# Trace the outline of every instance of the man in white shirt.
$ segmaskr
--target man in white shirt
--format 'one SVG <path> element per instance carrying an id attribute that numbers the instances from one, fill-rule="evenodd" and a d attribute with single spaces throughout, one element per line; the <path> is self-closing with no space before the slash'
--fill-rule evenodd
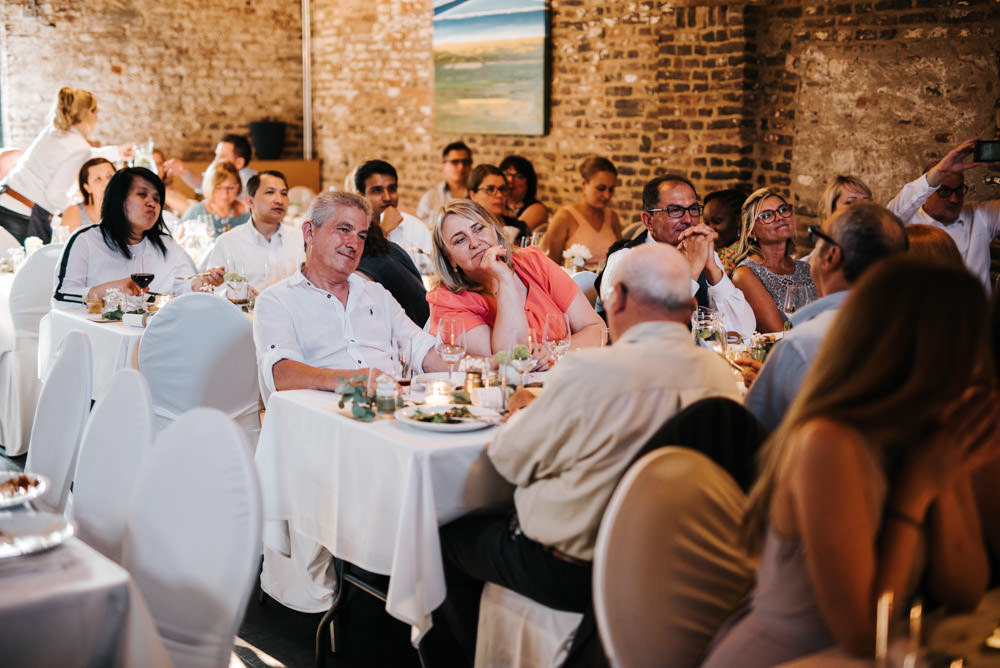
<path id="1" fill-rule="evenodd" d="M 430 229 L 417 217 L 399 210 L 398 179 L 396 169 L 388 162 L 381 160 L 369 160 L 358 167 L 354 174 L 354 186 L 357 192 L 366 198 L 372 206 L 374 218 L 387 238 L 407 251 L 420 273 L 434 273 L 430 257 L 432 250 L 432 241 Z"/>
<path id="2" fill-rule="evenodd" d="M 635 239 L 617 243 L 610 248 L 605 268 L 595 285 L 600 292 L 602 304 L 606 298 L 604 280 L 612 276 L 616 266 L 632 248 L 644 244 L 661 243 L 676 247 L 687 260 L 691 278 L 691 290 L 699 305 L 715 309 L 722 313 L 727 330 L 737 332 L 748 341 L 756 326 L 755 316 L 745 297 L 726 274 L 713 244 L 718 234 L 701 222 L 702 206 L 699 202 L 695 188 L 687 178 L 679 175 L 665 175 L 653 179 L 644 186 L 642 197 L 643 207 L 641 218 L 646 230 Z"/>
<path id="3" fill-rule="evenodd" d="M 502 426 L 485 452 L 497 471 L 515 486 L 514 512 L 484 513 L 459 519 L 440 530 L 448 598 L 436 613 L 426 648 L 435 655 L 431 665 L 472 666 L 479 597 L 484 581 L 495 582 L 556 609 L 583 612 L 591 600 L 591 566 L 598 527 L 613 490 L 636 453 L 673 413 L 700 399 L 716 395 L 739 401 L 737 381 L 723 358 L 695 344 L 687 326 L 695 304 L 690 294 L 688 261 L 673 247 L 654 243 L 629 253 L 614 276 L 609 277 L 607 307 L 613 347 L 581 349 L 567 354 L 550 372 L 544 392 Z"/>
<path id="4" fill-rule="evenodd" d="M 204 266 L 224 266 L 226 271 L 243 274 L 257 292 L 293 273 L 304 258 L 302 231 L 292 226 L 282 225 L 289 203 L 287 180 L 280 171 L 264 171 L 253 175 L 249 180 L 247 186 L 248 203 L 252 214 L 251 224 L 238 226 L 219 236 L 212 250 L 203 262 Z"/>
<path id="5" fill-rule="evenodd" d="M 921 176 L 904 186 L 887 207 L 906 224 L 925 224 L 934 226 L 947 232 L 955 242 L 969 270 L 981 280 L 989 295 L 992 291 L 990 276 L 990 242 L 1000 235 L 1000 199 L 971 203 L 963 202 L 969 187 L 965 186 L 964 171 L 980 164 L 966 160 L 972 154 L 975 139 L 968 139 L 948 153 L 945 157 L 929 166 Z"/>
<path id="6" fill-rule="evenodd" d="M 442 170 L 445 180 L 424 193 L 419 202 L 417 209 L 417 215 L 430 229 L 433 225 L 434 218 L 440 209 L 451 199 L 468 197 L 468 190 L 467 185 L 472 163 L 472 152 L 464 142 L 459 141 L 448 144 L 442 152 Z"/>
<path id="7" fill-rule="evenodd" d="M 272 391 L 292 389 L 317 389 L 334 391 L 342 380 L 363 372 L 371 379 L 382 373 L 397 374 L 398 351 L 411 348 L 413 360 L 425 370 L 445 371 L 448 367 L 434 349 L 435 339 L 418 328 L 389 293 L 380 285 L 356 275 L 371 217 L 371 207 L 367 200 L 353 193 L 325 192 L 313 199 L 302 227 L 306 258 L 299 271 L 264 291 L 255 302 L 254 331 L 262 393 L 266 399 Z"/>

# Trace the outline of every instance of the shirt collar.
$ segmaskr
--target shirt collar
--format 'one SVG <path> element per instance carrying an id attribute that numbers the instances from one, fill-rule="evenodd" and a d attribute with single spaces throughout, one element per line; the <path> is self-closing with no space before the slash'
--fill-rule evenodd
<path id="1" fill-rule="evenodd" d="M 300 285 L 320 292 L 324 294 L 329 294 L 328 291 L 312 283 L 308 278 L 304 276 L 303 270 L 304 262 L 299 264 L 297 270 L 287 280 L 289 286 L 293 286 Z M 356 287 L 361 286 L 367 281 L 353 272 L 348 278 L 349 290 L 353 291 Z"/>
<path id="2" fill-rule="evenodd" d="M 810 320 L 826 311 L 840 306 L 849 294 L 847 290 L 842 290 L 823 297 L 808 304 L 793 314 L 788 317 L 793 327 Z"/>
<path id="3" fill-rule="evenodd" d="M 255 226 L 253 218 L 251 216 L 251 220 L 246 223 L 245 226 L 250 228 L 248 232 L 252 240 L 255 243 L 266 247 L 272 245 L 270 244 L 276 241 L 280 246 L 282 239 L 282 231 L 280 223 L 277 230 L 272 236 L 269 241 Z"/>
<path id="4" fill-rule="evenodd" d="M 618 341 L 625 343 L 633 343 L 662 338 L 671 339 L 683 339 L 693 344 L 693 339 L 689 329 L 684 324 L 674 321 L 656 320 L 639 323 L 629 328 Z"/>

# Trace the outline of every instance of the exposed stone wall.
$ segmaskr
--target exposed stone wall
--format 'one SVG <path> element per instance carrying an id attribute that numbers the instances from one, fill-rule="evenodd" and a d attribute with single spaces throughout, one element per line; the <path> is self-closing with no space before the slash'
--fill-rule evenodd
<path id="1" fill-rule="evenodd" d="M 813 216 L 824 182 L 839 171 L 857 174 L 871 183 L 879 200 L 885 202 L 932 157 L 938 156 L 965 137 L 992 133 L 992 106 L 998 95 L 1000 4 L 997 0 L 888 0 L 828 2 L 792 0 L 762 3 L 727 3 L 710 0 L 662 2 L 587 0 L 552 0 L 550 132 L 544 137 L 462 136 L 474 149 L 476 162 L 496 162 L 513 151 L 532 159 L 541 178 L 540 196 L 552 209 L 578 198 L 577 162 L 592 152 L 610 157 L 621 169 L 621 184 L 614 203 L 626 222 L 637 217 L 640 185 L 656 173 L 678 170 L 691 176 L 701 192 L 738 185 L 751 189 L 766 184 L 788 193 L 808 223 Z M 431 3 L 425 0 L 315 0 L 313 9 L 316 143 L 326 182 L 339 184 L 352 165 L 371 157 L 387 158 L 400 168 L 402 201 L 414 207 L 420 192 L 439 179 L 439 148 L 458 137 L 434 132 L 432 118 Z M 976 197 L 1000 194 L 980 184 Z"/>
<path id="2" fill-rule="evenodd" d="M 302 118 L 301 15 L 299 3 L 282 0 L 172 0 L 166 3 L 149 0 L 51 0 L 41 3 L 30 0 L 3 0 L 3 124 L 6 144 L 25 148 L 44 124 L 58 89 L 64 84 L 93 91 L 99 100 L 99 121 L 93 138 L 108 143 L 145 140 L 149 135 L 170 156 L 198 159 L 210 158 L 220 135 L 230 131 L 248 135 L 248 123 L 266 118 L 288 122 L 284 157 L 301 158 Z"/>

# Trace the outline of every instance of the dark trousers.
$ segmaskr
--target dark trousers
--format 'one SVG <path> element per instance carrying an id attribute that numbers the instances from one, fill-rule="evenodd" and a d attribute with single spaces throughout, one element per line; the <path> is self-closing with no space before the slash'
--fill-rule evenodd
<path id="1" fill-rule="evenodd" d="M 29 217 L 15 212 L 4 207 L 0 206 L 0 225 L 14 236 L 17 240 L 23 244 L 24 239 L 28 236 Z"/>
<path id="2" fill-rule="evenodd" d="M 445 602 L 434 612 L 433 627 L 425 640 L 424 649 L 432 666 L 473 666 L 480 597 L 485 582 L 493 582 L 555 609 L 584 613 L 591 601 L 591 566 L 567 562 L 553 555 L 551 549 L 523 535 L 512 520 L 515 516 L 510 509 L 463 517 L 441 528 L 441 542 L 447 590 Z"/>

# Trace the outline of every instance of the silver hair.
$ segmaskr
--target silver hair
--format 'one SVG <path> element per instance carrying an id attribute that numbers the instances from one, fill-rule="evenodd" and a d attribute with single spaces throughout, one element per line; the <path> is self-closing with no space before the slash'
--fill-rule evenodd
<path id="1" fill-rule="evenodd" d="M 343 207 L 355 208 L 361 210 L 365 215 L 366 221 L 371 221 L 373 216 L 371 205 L 367 199 L 357 194 L 339 191 L 327 191 L 316 196 L 312 201 L 306 214 L 306 220 L 310 221 L 314 227 L 319 228 L 334 215 L 337 209 Z"/>

